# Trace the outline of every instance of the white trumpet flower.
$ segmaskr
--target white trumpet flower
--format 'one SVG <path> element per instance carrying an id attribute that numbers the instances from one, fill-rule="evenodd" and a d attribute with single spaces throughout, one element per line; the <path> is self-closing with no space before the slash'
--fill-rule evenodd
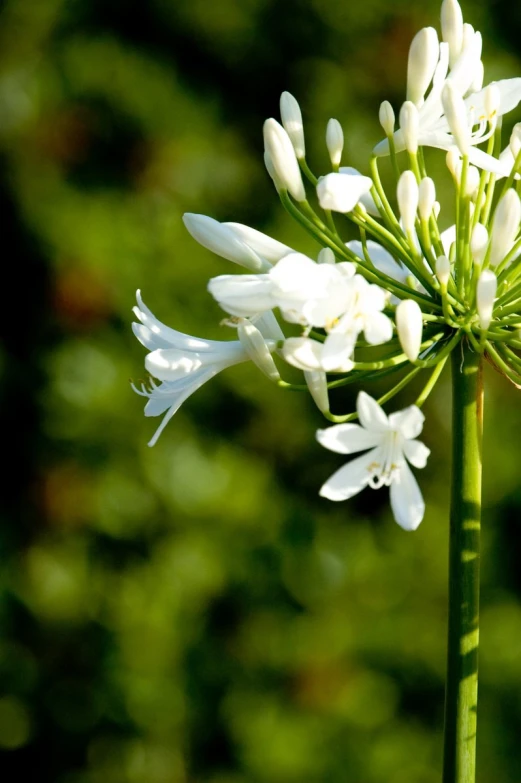
<path id="1" fill-rule="evenodd" d="M 388 417 L 378 403 L 365 392 L 360 392 L 357 401 L 357 408 L 360 424 L 340 424 L 317 432 L 317 440 L 325 447 L 340 454 L 352 454 L 362 451 L 367 452 L 343 466 L 326 481 L 319 492 L 322 496 L 334 501 L 339 501 L 351 498 L 367 486 L 376 489 L 389 485 L 391 506 L 395 520 L 404 530 L 415 530 L 423 519 L 425 506 L 420 489 L 408 463 L 417 468 L 425 467 L 430 451 L 424 444 L 416 439 L 423 429 L 424 416 L 420 409 L 413 405 Z"/>
<path id="2" fill-rule="evenodd" d="M 134 384 L 134 391 L 148 399 L 145 409 L 145 416 L 156 416 L 166 414 L 148 445 L 154 446 L 164 428 L 185 400 L 205 383 L 226 367 L 249 360 L 251 354 L 240 341 L 224 341 L 206 340 L 181 333 L 161 323 L 144 304 L 139 290 L 136 295 L 138 304 L 133 311 L 140 323 L 132 323 L 135 337 L 151 352 L 145 357 L 145 366 L 150 375 L 162 382 L 158 385 L 152 379 L 147 387 L 144 383 L 139 390 Z M 262 333 L 266 350 L 271 351 L 275 349 L 281 333 L 272 313 L 256 321 L 257 332 Z"/>

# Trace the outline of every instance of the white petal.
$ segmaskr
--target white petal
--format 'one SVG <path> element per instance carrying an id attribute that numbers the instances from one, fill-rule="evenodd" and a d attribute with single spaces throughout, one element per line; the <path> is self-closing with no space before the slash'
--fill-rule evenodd
<path id="1" fill-rule="evenodd" d="M 498 115 L 501 116 L 511 111 L 518 105 L 521 100 L 521 78 L 512 78 L 490 83 L 499 89 L 500 97 Z M 473 110 L 477 120 L 486 116 L 485 105 L 485 99 L 487 88 L 487 87 L 476 93 L 470 95 L 465 101 L 469 111 Z"/>
<path id="2" fill-rule="evenodd" d="M 341 501 L 351 498 L 367 486 L 372 474 L 371 467 L 372 463 L 376 462 L 381 463 L 384 455 L 382 448 L 377 448 L 353 460 L 342 467 L 329 478 L 320 489 L 320 495 L 334 501 Z"/>
<path id="3" fill-rule="evenodd" d="M 333 426 L 322 430 L 318 430 L 316 435 L 317 439 L 321 445 L 335 452 L 345 454 L 351 454 L 378 446 L 382 441 L 383 434 L 375 431 L 368 430 L 359 425 L 350 423 L 346 423 Z"/>
<path id="4" fill-rule="evenodd" d="M 365 392 L 361 391 L 358 395 L 357 402 L 357 410 L 360 421 L 363 427 L 376 432 L 385 432 L 389 430 L 389 419 L 379 404 Z"/>
<path id="5" fill-rule="evenodd" d="M 509 173 L 508 167 L 504 161 L 498 159 L 478 148 L 472 145 L 469 152 L 469 161 L 477 167 L 489 172 L 494 173 L 500 176 L 507 176 Z"/>
<path id="6" fill-rule="evenodd" d="M 265 339 L 276 341 L 276 342 L 284 340 L 284 334 L 272 310 L 269 310 L 259 315 L 252 317 L 252 321 L 259 330 Z"/>
<path id="7" fill-rule="evenodd" d="M 322 371 L 310 370 L 304 370 L 304 377 L 311 395 L 319 410 L 324 413 L 330 411 L 326 373 Z"/>
<path id="8" fill-rule="evenodd" d="M 416 440 L 407 440 L 403 445 L 403 452 L 408 461 L 416 468 L 423 468 L 426 466 L 427 460 L 430 454 L 430 449 L 421 442 Z"/>
<path id="9" fill-rule="evenodd" d="M 447 258 L 450 256 L 450 250 L 451 246 L 456 240 L 456 225 L 454 224 L 442 232 L 440 236 L 441 242 Z"/>
<path id="10" fill-rule="evenodd" d="M 317 194 L 321 208 L 346 213 L 352 211 L 362 196 L 370 190 L 373 184 L 370 178 L 358 174 L 354 175 L 350 174 L 332 173 L 319 179 L 317 187 Z"/>
<path id="11" fill-rule="evenodd" d="M 285 342 L 282 350 L 283 358 L 290 364 L 300 369 L 314 371 L 323 370 L 321 359 L 322 344 L 309 338 L 301 337 L 295 338 L 288 338 Z"/>
<path id="12" fill-rule="evenodd" d="M 226 312 L 239 317 L 246 317 L 258 314 L 273 308 L 275 304 L 271 294 L 272 288 L 272 283 L 268 275 L 247 275 L 222 275 L 211 279 L 208 284 L 208 289 L 211 294 Z"/>
<path id="13" fill-rule="evenodd" d="M 147 327 L 153 336 L 154 343 L 156 348 L 169 346 L 177 348 L 181 350 L 192 350 L 200 352 L 214 351 L 221 341 L 207 340 L 190 336 L 168 327 L 158 320 L 144 303 L 139 289 L 136 294 L 138 306 L 133 308 L 133 312 L 143 325 Z"/>
<path id="14" fill-rule="evenodd" d="M 367 248 L 370 259 L 376 268 L 384 274 L 400 282 L 405 283 L 407 277 L 411 274 L 408 269 L 399 262 L 398 263 L 388 251 L 376 242 L 369 240 L 367 243 Z M 347 247 L 353 251 L 359 258 L 364 259 L 362 242 L 355 240 L 347 243 Z"/>
<path id="15" fill-rule="evenodd" d="M 353 365 L 352 356 L 356 339 L 356 334 L 349 334 L 332 332 L 328 336 L 322 346 L 321 357 L 321 363 L 324 370 L 328 372 L 347 372 L 352 369 Z"/>
<path id="16" fill-rule="evenodd" d="M 395 520 L 404 530 L 412 531 L 418 527 L 424 517 L 425 506 L 421 492 L 417 482 L 408 465 L 404 462 L 397 471 L 390 487 L 390 498 L 391 506 Z"/>
<path id="17" fill-rule="evenodd" d="M 389 425 L 394 430 L 399 430 L 405 439 L 412 439 L 417 437 L 422 431 L 425 418 L 423 412 L 416 405 L 412 405 L 400 411 L 393 413 L 389 416 Z"/>
<path id="18" fill-rule="evenodd" d="M 376 345 L 384 343 L 390 340 L 393 334 L 393 328 L 391 320 L 383 313 L 379 312 L 375 312 L 365 319 L 364 334 L 365 338 L 369 344 Z"/>
<path id="19" fill-rule="evenodd" d="M 360 197 L 359 202 L 364 206 L 368 213 L 379 218 L 380 214 L 373 197 L 369 191 Z M 354 167 L 339 167 L 339 173 L 345 174 L 349 174 L 361 177 L 365 176 Z"/>

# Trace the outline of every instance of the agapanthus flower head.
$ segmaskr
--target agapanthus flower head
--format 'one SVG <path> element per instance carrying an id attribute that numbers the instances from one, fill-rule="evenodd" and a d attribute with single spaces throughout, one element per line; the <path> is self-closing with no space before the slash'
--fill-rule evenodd
<path id="1" fill-rule="evenodd" d="M 440 38 L 433 27 L 423 28 L 412 41 L 408 59 L 407 92 L 399 113 L 399 129 L 391 103 L 383 101 L 378 116 L 386 138 L 377 144 L 366 169 L 340 165 L 344 149 L 344 133 L 337 119 L 328 120 L 325 139 L 332 169 L 314 173 L 306 157 L 303 113 L 295 96 L 284 91 L 280 104 L 282 124 L 272 117 L 264 123 L 265 162 L 283 206 L 318 243 L 314 257 L 246 225 L 193 214 L 183 216 L 187 229 L 202 246 L 246 269 L 238 275 L 219 269 L 207 286 L 212 297 L 226 313 L 225 329 L 236 328 L 237 340 L 205 341 L 170 329 L 156 319 L 138 297 L 136 335 L 149 351 L 144 364 L 154 379 L 135 390 L 147 398 L 146 415 L 165 415 L 153 442 L 181 404 L 200 385 L 228 366 L 249 360 L 279 387 L 309 391 L 319 410 L 336 426 L 319 432 L 320 443 L 342 453 L 368 452 L 339 470 L 321 489 L 325 497 L 344 500 L 367 486 L 389 486 L 394 517 L 406 529 L 415 529 L 423 517 L 423 500 L 409 465 L 424 467 L 429 450 L 416 440 L 424 421 L 420 410 L 452 352 L 467 348 L 484 357 L 515 385 L 521 387 L 521 201 L 515 188 L 521 177 L 521 124 L 516 125 L 504 150 L 500 151 L 501 118 L 521 101 L 521 77 L 485 83 L 480 33 L 464 20 L 458 0 L 443 0 Z M 356 381 L 365 388 L 378 379 L 388 379 L 385 403 L 407 388 L 412 378 L 428 373 L 424 387 L 411 406 L 389 416 L 365 390 L 358 395 L 357 412 L 337 413 L 330 411 L 329 390 Z M 457 222 L 441 231 L 439 223 L 453 209 L 436 201 L 436 183 L 426 168 L 423 146 L 443 149 L 453 182 Z M 385 191 L 379 169 L 380 157 L 390 155 L 394 183 Z M 301 383 L 294 383 L 295 367 L 303 373 Z M 359 235 L 345 233 L 346 221 Z M 357 414 L 361 424 L 351 423 Z"/>

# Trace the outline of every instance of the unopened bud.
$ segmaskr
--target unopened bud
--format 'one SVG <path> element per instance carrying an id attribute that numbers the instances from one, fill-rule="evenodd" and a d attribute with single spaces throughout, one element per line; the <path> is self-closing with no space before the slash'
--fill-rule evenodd
<path id="1" fill-rule="evenodd" d="M 441 205 L 439 201 L 435 201 L 433 207 L 433 213 L 435 218 L 437 219 L 440 213 L 441 209 Z"/>
<path id="2" fill-rule="evenodd" d="M 275 119 L 271 118 L 265 121 L 263 129 L 265 149 L 268 154 L 270 163 L 268 169 L 271 176 L 270 167 L 274 170 L 272 177 L 275 183 L 279 182 L 282 188 L 288 190 L 297 202 L 303 202 L 306 198 L 305 190 L 295 152 L 291 140 L 285 130 Z"/>
<path id="3" fill-rule="evenodd" d="M 427 221 L 428 221 L 432 213 L 435 204 L 436 194 L 434 181 L 429 177 L 425 177 L 420 181 L 419 188 L 419 200 L 418 211 L 421 219 Z"/>
<path id="4" fill-rule="evenodd" d="M 446 287 L 450 278 L 451 270 L 451 265 L 449 260 L 446 256 L 442 255 L 437 258 L 436 263 L 436 275 L 441 285 Z"/>
<path id="5" fill-rule="evenodd" d="M 402 173 L 398 182 L 397 191 L 397 199 L 400 213 L 405 231 L 408 233 L 414 232 L 415 222 L 419 198 L 419 190 L 415 175 L 412 171 L 408 170 Z"/>
<path id="6" fill-rule="evenodd" d="M 462 97 L 453 86 L 451 82 L 447 81 L 442 91 L 442 102 L 445 116 L 455 142 L 462 155 L 468 155 L 470 149 L 471 137 L 471 129 L 468 121 L 466 105 Z"/>
<path id="7" fill-rule="evenodd" d="M 191 213 L 184 213 L 183 220 L 185 226 L 193 238 L 204 247 L 226 259 L 245 267 L 254 272 L 261 272 L 269 270 L 271 266 L 266 260 L 262 258 L 247 244 L 238 237 L 232 229 L 208 216 Z"/>
<path id="8" fill-rule="evenodd" d="M 430 26 L 419 31 L 414 38 L 409 49 L 407 80 L 407 100 L 412 102 L 418 106 L 422 105 L 425 93 L 431 82 L 439 57 L 439 46 L 438 37 L 435 29 Z"/>
<path id="9" fill-rule="evenodd" d="M 476 292 L 477 309 L 480 325 L 483 330 L 487 330 L 490 325 L 492 318 L 494 303 L 496 297 L 497 287 L 497 279 L 495 274 L 490 270 L 486 268 L 481 274 L 478 280 Z"/>
<path id="10" fill-rule="evenodd" d="M 471 85 L 469 90 L 470 94 L 478 92 L 482 89 L 483 85 L 484 75 L 484 66 L 482 61 L 480 60 L 476 67 L 476 71 Z"/>
<path id="11" fill-rule="evenodd" d="M 352 211 L 365 193 L 368 193 L 372 186 L 372 180 L 368 177 L 359 174 L 331 173 L 319 179 L 317 186 L 317 194 L 320 206 L 324 209 L 345 213 Z"/>
<path id="12" fill-rule="evenodd" d="M 457 171 L 461 160 L 457 147 L 452 147 L 447 151 L 446 158 L 446 163 L 447 167 L 455 180 L 458 181 Z"/>
<path id="13" fill-rule="evenodd" d="M 472 232 L 470 243 L 471 252 L 473 259 L 476 264 L 481 264 L 485 257 L 488 245 L 489 236 L 486 228 L 482 223 L 477 223 Z"/>
<path id="14" fill-rule="evenodd" d="M 334 253 L 331 248 L 322 248 L 318 254 L 317 259 L 317 263 L 322 264 L 324 263 L 329 264 L 335 264 L 336 262 Z"/>
<path id="15" fill-rule="evenodd" d="M 476 197 L 480 182 L 480 173 L 478 169 L 472 165 L 468 165 L 466 173 L 465 191 L 464 196 L 472 198 Z M 461 187 L 462 179 L 463 162 L 460 159 L 456 167 L 456 174 L 455 179 Z"/>
<path id="16" fill-rule="evenodd" d="M 226 222 L 222 224 L 228 228 L 243 242 L 256 252 L 260 256 L 270 262 L 275 263 L 288 254 L 294 252 L 290 247 L 282 243 L 255 229 L 243 224 L 231 222 Z"/>
<path id="17" fill-rule="evenodd" d="M 331 118 L 328 122 L 326 130 L 326 144 L 329 154 L 331 162 L 334 167 L 338 167 L 340 163 L 344 144 L 344 136 L 342 128 L 338 120 Z"/>
<path id="18" fill-rule="evenodd" d="M 490 251 L 490 265 L 495 266 L 500 263 L 505 256 L 509 253 L 511 249 L 518 232 L 521 218 L 521 203 L 515 190 L 510 188 L 501 199 L 496 207 L 491 234 Z"/>
<path id="19" fill-rule="evenodd" d="M 516 123 L 513 128 L 509 141 L 509 145 L 514 161 L 521 150 L 521 123 Z"/>
<path id="20" fill-rule="evenodd" d="M 319 410 L 323 413 L 329 413 L 330 408 L 329 403 L 327 381 L 326 373 L 322 371 L 312 370 L 304 370 L 304 377 L 310 393 Z"/>
<path id="21" fill-rule="evenodd" d="M 441 24 L 443 40 L 449 44 L 450 60 L 451 67 L 459 56 L 462 50 L 463 44 L 463 17 L 460 5 L 456 0 L 443 0 L 441 8 Z"/>
<path id="22" fill-rule="evenodd" d="M 250 358 L 263 373 L 271 380 L 276 382 L 280 379 L 280 375 L 273 359 L 271 355 L 270 348 L 275 349 L 275 341 L 269 348 L 261 332 L 249 320 L 241 319 L 237 331 L 238 338 L 248 354 Z"/>
<path id="23" fill-rule="evenodd" d="M 305 145 L 302 115 L 300 107 L 297 101 L 291 93 L 287 92 L 282 92 L 280 100 L 280 110 L 282 123 L 293 145 L 297 159 L 305 158 Z"/>
<path id="24" fill-rule="evenodd" d="M 412 300 L 403 300 L 398 305 L 396 309 L 396 325 L 398 337 L 402 348 L 409 361 L 414 362 L 418 357 L 421 346 L 423 325 L 422 316 L 422 312 L 416 301 Z"/>
<path id="25" fill-rule="evenodd" d="M 416 154 L 418 149 L 419 123 L 419 119 L 418 110 L 413 102 L 407 100 L 402 106 L 400 113 L 400 127 L 402 131 L 406 150 L 411 154 Z"/>
<path id="26" fill-rule="evenodd" d="M 379 110 L 379 121 L 387 137 L 393 136 L 395 125 L 395 113 L 389 101 L 383 101 Z"/>

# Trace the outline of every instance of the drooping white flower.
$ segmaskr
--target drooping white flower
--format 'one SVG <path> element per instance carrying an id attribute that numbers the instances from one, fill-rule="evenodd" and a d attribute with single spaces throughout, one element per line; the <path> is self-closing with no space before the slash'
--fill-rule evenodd
<path id="1" fill-rule="evenodd" d="M 168 422 L 177 411 L 183 402 L 205 383 L 225 368 L 250 359 L 250 354 L 240 341 L 223 341 L 207 340 L 184 334 L 168 327 L 158 320 L 144 303 L 138 290 L 137 295 L 138 304 L 133 310 L 140 323 L 133 323 L 133 331 L 138 340 L 150 351 L 145 360 L 145 367 L 152 376 L 160 381 L 159 385 L 151 380 L 148 387 L 143 383 L 140 389 L 133 387 L 136 392 L 148 399 L 145 409 L 145 417 L 166 414 L 148 445 L 154 445 Z M 255 322 L 257 327 L 264 337 L 266 350 L 274 350 L 280 333 L 272 313 Z"/>
<path id="2" fill-rule="evenodd" d="M 317 194 L 320 205 L 323 209 L 335 211 L 342 213 L 347 213 L 352 211 L 360 200 L 363 195 L 369 192 L 373 184 L 370 178 L 359 174 L 340 173 L 332 173 L 320 178 L 317 187 Z"/>
<path id="3" fill-rule="evenodd" d="M 319 491 L 321 495 L 331 500 L 338 501 L 349 499 L 367 486 L 375 489 L 389 485 L 391 506 L 395 520 L 404 530 L 415 530 L 423 519 L 425 506 L 421 492 L 408 463 L 418 468 L 425 467 L 430 451 L 424 444 L 416 439 L 423 429 L 424 416 L 420 409 L 414 405 L 388 416 L 374 399 L 364 392 L 360 392 L 356 401 L 360 424 L 340 424 L 317 432 L 317 440 L 325 447 L 340 454 L 352 454 L 362 451 L 367 452 L 343 466 L 328 479 Z"/>
<path id="4" fill-rule="evenodd" d="M 273 264 L 278 262 L 280 259 L 289 254 L 295 252 L 292 248 L 255 229 L 243 224 L 232 222 L 226 222 L 222 224 L 228 228 L 243 242 L 254 251 L 262 258 Z"/>

